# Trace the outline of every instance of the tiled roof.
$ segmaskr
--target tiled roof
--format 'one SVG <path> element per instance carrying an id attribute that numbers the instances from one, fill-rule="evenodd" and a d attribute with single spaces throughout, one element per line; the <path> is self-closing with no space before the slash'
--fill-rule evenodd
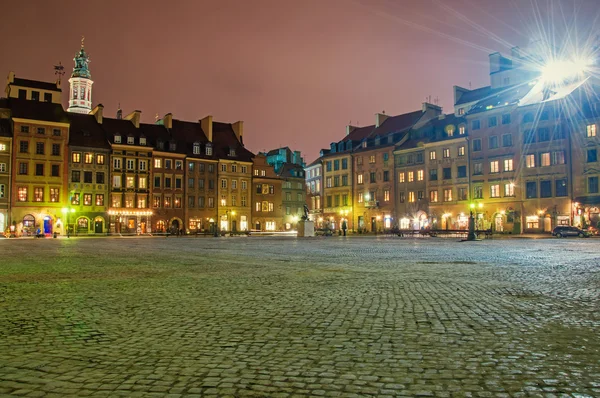
<path id="1" fill-rule="evenodd" d="M 462 94 L 458 101 L 457 101 L 455 105 L 459 105 L 473 102 L 478 101 L 488 96 L 494 92 L 500 89 L 493 90 L 490 86 L 485 86 L 480 88 L 468 91 Z"/>
<path id="2" fill-rule="evenodd" d="M 391 133 L 396 133 L 405 131 L 411 128 L 423 115 L 423 111 L 420 110 L 400 115 L 388 117 L 384 122 L 371 133 L 369 137 L 382 136 L 387 135 Z"/>
<path id="3" fill-rule="evenodd" d="M 211 159 L 215 159 L 214 152 L 212 156 L 206 156 L 204 146 L 208 141 L 201 127 L 200 123 L 196 122 L 183 121 L 175 119 L 173 119 L 170 131 L 172 139 L 176 142 L 178 152 L 197 158 Z M 200 154 L 193 154 L 193 147 L 194 143 L 199 143 L 202 145 Z"/>
<path id="4" fill-rule="evenodd" d="M 466 123 L 465 117 L 460 116 L 456 116 L 453 114 L 448 114 L 443 118 L 436 117 L 430 120 L 425 124 L 417 129 L 411 130 L 409 138 L 400 145 L 397 149 L 401 150 L 406 149 L 413 149 L 418 147 L 420 143 L 439 142 L 457 138 L 456 131 L 454 136 L 448 137 L 445 133 L 445 127 L 451 124 L 457 128 L 461 123 Z"/>
<path id="5" fill-rule="evenodd" d="M 490 93 L 484 98 L 479 101 L 469 110 L 469 114 L 479 113 L 487 110 L 499 107 L 506 106 L 518 103 L 524 96 L 532 90 L 528 83 L 515 86 L 513 86 L 496 90 L 492 93 Z"/>
<path id="6" fill-rule="evenodd" d="M 375 127 L 374 125 L 370 125 L 370 126 L 361 127 L 357 127 L 341 140 L 341 142 L 353 141 L 357 141 L 358 142 L 365 138 L 366 137 L 372 132 Z"/>
<path id="7" fill-rule="evenodd" d="M 110 143 L 114 145 L 114 135 L 121 135 L 121 143 L 123 144 L 127 142 L 126 137 L 131 136 L 135 137 L 139 137 L 141 133 L 141 130 L 136 128 L 132 121 L 124 119 L 120 119 L 110 118 L 103 117 L 103 122 L 102 124 L 103 128 L 107 134 L 107 138 Z"/>
<path id="8" fill-rule="evenodd" d="M 254 154 L 243 147 L 237 139 L 237 138 L 230 123 L 213 122 L 213 150 L 217 158 L 251 162 Z M 233 157 L 229 156 L 229 150 L 234 148 L 237 155 Z"/>
<path id="9" fill-rule="evenodd" d="M 110 146 L 105 132 L 100 124 L 98 124 L 94 115 L 89 115 L 72 113 L 68 113 L 68 117 L 70 121 L 69 145 L 76 146 L 110 149 Z"/>
<path id="10" fill-rule="evenodd" d="M 9 98 L 8 101 L 8 106 L 11 110 L 12 118 L 18 118 L 54 122 L 69 123 L 68 117 L 61 104 L 13 98 Z"/>
<path id="11" fill-rule="evenodd" d="M 300 175 L 300 172 L 304 172 L 304 168 L 300 165 L 292 163 L 284 163 L 282 168 L 279 173 L 280 178 L 281 177 L 298 178 L 303 178 L 305 174 Z M 296 175 L 293 174 L 294 170 L 296 173 Z"/>
<path id="12" fill-rule="evenodd" d="M 61 89 L 57 87 L 56 83 L 54 83 L 32 80 L 19 78 L 15 77 L 13 81 L 12 85 L 26 87 L 30 88 L 34 88 L 51 91 L 56 91 L 60 93 Z"/>

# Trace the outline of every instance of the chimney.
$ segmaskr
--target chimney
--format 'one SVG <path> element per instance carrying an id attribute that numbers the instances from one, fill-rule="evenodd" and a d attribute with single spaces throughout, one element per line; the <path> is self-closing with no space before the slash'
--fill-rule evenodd
<path id="1" fill-rule="evenodd" d="M 137 110 L 135 110 L 123 118 L 126 120 L 129 120 L 133 123 L 136 128 L 139 128 L 140 123 L 141 111 Z"/>
<path id="2" fill-rule="evenodd" d="M 162 124 L 168 129 L 172 129 L 172 113 L 167 113 L 162 119 Z"/>
<path id="3" fill-rule="evenodd" d="M 103 108 L 104 108 L 102 104 L 98 104 L 92 111 L 91 114 L 94 115 L 98 124 L 102 124 L 103 120 Z"/>
<path id="4" fill-rule="evenodd" d="M 200 120 L 201 127 L 207 138 L 209 142 L 213 142 L 213 119 L 212 115 L 209 115 L 204 118 Z"/>
<path id="5" fill-rule="evenodd" d="M 355 130 L 356 128 L 355 126 L 347 125 L 346 128 L 346 136 L 348 136 L 351 132 Z"/>
<path id="6" fill-rule="evenodd" d="M 120 107 L 120 103 L 117 110 L 116 117 L 119 120 L 123 119 L 122 118 L 122 111 Z"/>
<path id="7" fill-rule="evenodd" d="M 496 72 L 500 71 L 502 55 L 498 52 L 494 52 L 496 53 L 489 54 L 490 74 L 490 75 Z"/>
<path id="8" fill-rule="evenodd" d="M 376 128 L 380 126 L 389 116 L 385 114 L 385 111 L 381 112 L 383 113 L 377 113 L 375 114 L 376 118 L 375 128 L 376 126 Z"/>
<path id="9" fill-rule="evenodd" d="M 442 109 L 440 106 L 436 105 L 426 102 L 425 101 L 422 105 L 422 112 L 431 114 L 431 116 L 438 116 L 442 113 Z"/>
<path id="10" fill-rule="evenodd" d="M 15 74 L 14 71 L 10 71 L 8 76 L 7 79 L 7 84 L 10 84 L 14 83 Z"/>
<path id="11" fill-rule="evenodd" d="M 238 141 L 243 147 L 243 121 L 238 121 L 232 124 L 232 128 L 235 134 Z"/>

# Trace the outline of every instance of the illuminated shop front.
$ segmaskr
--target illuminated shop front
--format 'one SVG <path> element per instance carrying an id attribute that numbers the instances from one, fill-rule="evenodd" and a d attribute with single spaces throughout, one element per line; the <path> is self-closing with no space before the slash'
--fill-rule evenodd
<path id="1" fill-rule="evenodd" d="M 109 209 L 108 213 L 109 217 L 109 232 L 121 234 L 124 233 L 148 233 L 148 226 L 152 225 L 151 220 L 153 212 L 148 210 L 139 210 L 126 208 L 128 209 Z"/>

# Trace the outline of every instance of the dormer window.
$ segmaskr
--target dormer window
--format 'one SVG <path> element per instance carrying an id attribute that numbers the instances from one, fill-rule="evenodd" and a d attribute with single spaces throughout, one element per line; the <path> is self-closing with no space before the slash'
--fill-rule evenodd
<path id="1" fill-rule="evenodd" d="M 230 148 L 229 152 L 229 156 L 231 157 L 235 157 L 236 156 L 236 152 L 234 148 Z"/>
<path id="2" fill-rule="evenodd" d="M 198 143 L 194 143 L 193 146 L 193 154 L 197 154 L 196 155 L 200 154 L 200 144 Z"/>
<path id="3" fill-rule="evenodd" d="M 455 127 L 452 125 L 450 125 L 446 127 L 446 131 L 447 137 L 453 137 L 454 135 Z"/>
<path id="4" fill-rule="evenodd" d="M 376 146 L 380 145 L 380 137 L 375 137 L 374 144 Z"/>
<path id="5" fill-rule="evenodd" d="M 115 135 L 114 138 L 114 142 L 117 143 L 121 143 L 121 136 L 119 135 Z"/>
<path id="6" fill-rule="evenodd" d="M 171 151 L 175 151 L 176 149 L 176 143 L 172 142 L 169 145 L 169 150 Z"/>
<path id="7" fill-rule="evenodd" d="M 164 142 L 163 142 L 159 140 L 158 142 L 157 140 L 157 148 L 161 150 L 164 149 Z"/>
<path id="8" fill-rule="evenodd" d="M 209 144 L 207 144 L 205 148 L 205 154 L 208 156 L 212 156 L 212 146 Z"/>
<path id="9" fill-rule="evenodd" d="M 127 144 L 134 144 L 134 137 L 132 136 L 128 136 L 127 139 Z"/>
<path id="10" fill-rule="evenodd" d="M 139 142 L 140 145 L 145 146 L 147 144 L 146 139 L 145 137 L 140 137 Z"/>
<path id="11" fill-rule="evenodd" d="M 362 148 L 367 148 L 367 141 L 366 140 L 362 142 Z"/>

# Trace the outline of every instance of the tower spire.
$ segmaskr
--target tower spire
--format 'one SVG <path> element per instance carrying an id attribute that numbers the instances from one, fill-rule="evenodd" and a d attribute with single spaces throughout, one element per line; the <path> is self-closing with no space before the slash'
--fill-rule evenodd
<path id="1" fill-rule="evenodd" d="M 81 42 L 81 47 L 73 59 L 75 64 L 69 82 L 71 87 L 69 105 L 68 111 L 70 112 L 87 114 L 90 113 L 92 101 L 91 96 L 93 82 L 91 79 L 91 74 L 88 67 L 90 61 L 89 57 L 84 48 L 84 43 L 85 37 L 82 35 Z"/>

